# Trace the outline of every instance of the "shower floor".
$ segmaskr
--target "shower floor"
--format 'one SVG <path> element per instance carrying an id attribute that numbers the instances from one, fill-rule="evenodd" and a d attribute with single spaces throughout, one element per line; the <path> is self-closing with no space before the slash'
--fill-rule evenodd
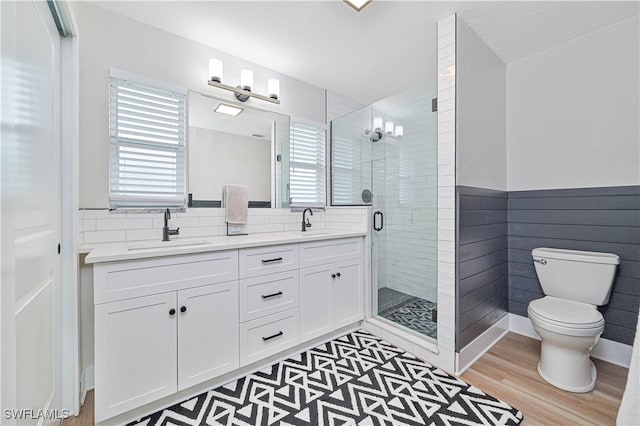
<path id="1" fill-rule="evenodd" d="M 403 293 L 399 291 L 384 287 L 378 290 L 378 315 L 392 321 L 397 324 L 435 339 L 437 334 L 437 320 L 433 321 L 433 312 L 437 307 L 436 303 Z"/>

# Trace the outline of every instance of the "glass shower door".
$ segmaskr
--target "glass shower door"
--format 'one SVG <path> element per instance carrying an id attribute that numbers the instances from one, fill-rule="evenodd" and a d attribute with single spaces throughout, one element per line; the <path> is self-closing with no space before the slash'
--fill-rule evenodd
<path id="1" fill-rule="evenodd" d="M 435 88 L 423 87 L 418 90 L 403 93 L 374 104 L 371 111 L 373 124 L 382 122 L 383 137 L 377 141 L 371 141 L 372 151 L 372 252 L 372 314 L 381 320 L 392 323 L 405 331 L 435 340 L 437 328 L 437 190 L 436 114 L 431 111 L 431 101 L 435 93 Z"/>

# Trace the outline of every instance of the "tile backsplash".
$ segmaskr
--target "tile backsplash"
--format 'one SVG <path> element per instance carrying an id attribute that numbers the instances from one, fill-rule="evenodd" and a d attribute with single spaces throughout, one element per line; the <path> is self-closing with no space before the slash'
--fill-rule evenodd
<path id="1" fill-rule="evenodd" d="M 80 244 L 92 244 L 161 239 L 162 234 L 163 220 L 163 213 L 114 213 L 107 210 L 80 210 L 78 215 L 80 223 L 78 228 L 80 233 L 79 240 Z M 168 225 L 172 228 L 180 227 L 180 235 L 171 239 L 218 236 L 226 235 L 225 208 L 192 208 L 183 213 L 173 213 Z M 301 230 L 302 212 L 292 212 L 288 209 L 253 208 L 249 209 L 248 224 L 239 226 L 230 226 L 230 230 L 246 233 L 280 232 Z M 332 207 L 325 210 L 316 209 L 310 219 L 313 230 L 324 229 L 367 231 L 367 207 L 334 208 Z"/>

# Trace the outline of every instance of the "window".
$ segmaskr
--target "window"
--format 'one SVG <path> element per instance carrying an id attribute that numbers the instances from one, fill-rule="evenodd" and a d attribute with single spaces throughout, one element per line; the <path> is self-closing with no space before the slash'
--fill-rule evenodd
<path id="1" fill-rule="evenodd" d="M 290 199 L 292 207 L 298 206 L 325 207 L 325 129 L 292 121 L 290 125 Z"/>
<path id="2" fill-rule="evenodd" d="M 109 109 L 110 141 L 109 164 L 109 198 L 111 208 L 184 208 L 186 204 L 186 174 L 185 138 L 186 131 L 185 94 L 157 88 L 112 76 L 110 80 L 110 104 Z"/>

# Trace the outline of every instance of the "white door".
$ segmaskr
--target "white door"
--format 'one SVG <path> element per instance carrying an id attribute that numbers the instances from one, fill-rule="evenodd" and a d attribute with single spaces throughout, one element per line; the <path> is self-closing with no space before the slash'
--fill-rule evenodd
<path id="1" fill-rule="evenodd" d="M 363 267 L 361 259 L 339 262 L 334 264 L 334 269 L 336 276 L 334 283 L 334 327 L 337 328 L 351 324 L 363 318 L 363 280 L 362 273 Z"/>
<path id="2" fill-rule="evenodd" d="M 220 375 L 239 367 L 239 336 L 238 281 L 178 291 L 178 389 L 182 390 L 196 384 Z"/>
<path id="3" fill-rule="evenodd" d="M 300 271 L 300 341 L 302 342 L 324 334 L 332 330 L 332 265 L 322 265 L 313 267 L 303 268 Z"/>
<path id="4" fill-rule="evenodd" d="M 2 347 L 0 372 L 2 384 L 2 408 L 46 409 L 60 408 L 61 388 L 61 341 L 60 318 L 61 289 L 59 248 L 61 224 L 60 207 L 60 38 L 46 2 L 1 2 L 2 40 L 2 133 L 1 159 L 2 187 L 2 276 L 1 295 Z M 16 419 L 7 419 L 3 412 L 6 424 L 16 423 Z M 28 419 L 27 424 L 39 421 Z"/>
<path id="5" fill-rule="evenodd" d="M 140 406 L 176 392 L 177 388 L 177 329 L 178 315 L 176 304 L 176 292 L 136 298 L 96 305 L 95 310 L 95 418 L 97 422 Z"/>

